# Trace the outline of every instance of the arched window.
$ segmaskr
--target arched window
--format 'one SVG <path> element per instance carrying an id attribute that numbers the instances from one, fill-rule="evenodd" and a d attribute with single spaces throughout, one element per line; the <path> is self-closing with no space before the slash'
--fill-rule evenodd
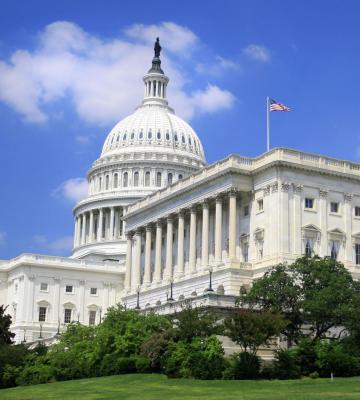
<path id="1" fill-rule="evenodd" d="M 175 132 L 174 138 L 175 142 L 178 142 L 178 136 Z"/>
<path id="2" fill-rule="evenodd" d="M 114 188 L 117 188 L 118 186 L 118 175 L 116 172 L 114 175 Z"/>
<path id="3" fill-rule="evenodd" d="M 123 141 L 126 141 L 127 136 L 126 133 L 123 135 Z"/>
<path id="4" fill-rule="evenodd" d="M 123 177 L 123 187 L 127 187 L 128 185 L 128 173 L 126 172 L 124 172 Z"/>
<path id="5" fill-rule="evenodd" d="M 189 136 L 188 141 L 188 142 L 191 147 L 192 144 L 191 139 Z"/>
<path id="6" fill-rule="evenodd" d="M 179 174 L 178 177 L 179 180 L 183 179 L 183 175 L 181 174 Z"/>
<path id="7" fill-rule="evenodd" d="M 186 137 L 182 136 L 182 143 L 185 144 L 185 138 Z"/>
<path id="8" fill-rule="evenodd" d="M 102 179 L 103 178 L 99 177 L 99 191 L 101 191 L 102 187 Z"/>
<path id="9" fill-rule="evenodd" d="M 167 182 L 168 180 L 168 185 L 171 185 L 172 183 L 173 178 L 173 174 L 172 173 L 168 173 L 168 177 Z"/>
<path id="10" fill-rule="evenodd" d="M 156 177 L 156 185 L 157 187 L 161 187 L 162 184 L 161 180 L 162 182 L 162 174 L 161 172 L 157 172 Z"/>
<path id="11" fill-rule="evenodd" d="M 105 188 L 105 190 L 108 190 L 109 188 L 109 175 L 106 175 Z"/>
<path id="12" fill-rule="evenodd" d="M 118 133 L 117 140 L 115 141 L 119 142 L 120 139 L 120 135 Z"/>
<path id="13" fill-rule="evenodd" d="M 134 185 L 135 187 L 139 186 L 139 172 L 135 171 L 137 172 L 134 172 Z"/>
<path id="14" fill-rule="evenodd" d="M 159 130 L 157 133 L 157 139 L 161 139 L 161 134 Z"/>
<path id="15" fill-rule="evenodd" d="M 131 139 L 133 140 L 135 138 L 135 134 L 134 130 L 131 134 Z"/>
<path id="16" fill-rule="evenodd" d="M 170 140 L 170 137 L 169 132 L 166 132 L 166 140 Z"/>
<path id="17" fill-rule="evenodd" d="M 148 133 L 148 139 L 151 139 L 152 138 L 152 134 L 151 129 Z"/>
<path id="18" fill-rule="evenodd" d="M 139 139 L 143 139 L 143 131 L 141 130 L 139 134 Z"/>
<path id="19" fill-rule="evenodd" d="M 150 186 L 150 171 L 146 171 L 145 176 L 145 186 Z"/>

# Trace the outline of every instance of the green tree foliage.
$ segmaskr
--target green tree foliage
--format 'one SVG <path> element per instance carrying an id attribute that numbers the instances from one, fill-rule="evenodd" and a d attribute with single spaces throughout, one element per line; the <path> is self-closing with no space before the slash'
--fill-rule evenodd
<path id="1" fill-rule="evenodd" d="M 219 340 L 214 336 L 210 336 L 206 338 L 198 337 L 193 338 L 191 341 L 184 341 L 172 342 L 170 343 L 165 365 L 165 373 L 170 377 L 205 379 L 217 379 L 221 378 L 225 363 L 224 356 L 224 351 Z"/>
<path id="2" fill-rule="evenodd" d="M 0 305 L 0 346 L 7 344 L 11 344 L 15 335 L 15 334 L 10 331 L 10 327 L 12 322 L 11 316 L 8 314 L 6 314 L 6 309 L 8 308 L 3 305 Z"/>
<path id="3" fill-rule="evenodd" d="M 224 333 L 236 343 L 240 346 L 243 351 L 253 354 L 256 354 L 260 346 L 266 345 L 270 344 L 271 339 L 280 334 L 284 329 L 287 323 L 282 316 L 278 313 L 270 311 L 258 311 L 243 309 L 234 309 L 231 316 L 225 319 L 224 324 Z"/>
<path id="4" fill-rule="evenodd" d="M 278 379 L 297 379 L 301 377 L 301 370 L 297 354 L 295 350 L 290 350 L 280 349 L 275 352 L 274 373 L 274 377 Z"/>
<path id="5" fill-rule="evenodd" d="M 345 325 L 347 320 L 354 310 L 353 304 L 357 286 L 353 282 L 351 275 L 342 264 L 328 257 L 322 258 L 316 256 L 311 258 L 307 257 L 300 258 L 291 265 L 278 265 L 265 274 L 262 278 L 256 280 L 248 293 L 241 293 L 239 300 L 240 305 L 252 308 L 258 308 L 282 313 L 289 323 L 283 330 L 283 334 L 287 336 L 290 342 L 294 340 L 298 341 L 301 336 L 301 328 L 305 323 L 309 328 L 314 340 L 325 337 L 331 328 L 338 326 Z"/>

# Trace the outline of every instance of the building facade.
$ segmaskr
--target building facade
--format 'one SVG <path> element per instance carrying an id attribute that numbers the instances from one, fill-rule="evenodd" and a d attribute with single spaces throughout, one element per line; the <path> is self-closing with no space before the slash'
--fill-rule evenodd
<path id="1" fill-rule="evenodd" d="M 0 303 L 7 305 L 13 320 L 12 330 L 16 333 L 16 342 L 53 338 L 72 321 L 93 325 L 100 322 L 109 306 L 122 302 L 128 307 L 164 313 L 172 312 L 187 303 L 220 307 L 233 306 L 241 286 L 248 285 L 271 266 L 281 262 L 293 262 L 298 256 L 317 254 L 339 259 L 357 279 L 360 269 L 360 164 L 283 148 L 274 149 L 255 158 L 249 158 L 232 155 L 211 165 L 207 165 L 202 145 L 194 130 L 169 107 L 166 92 L 169 79 L 162 70 L 158 50 L 153 59 L 151 68 L 144 77 L 144 99 L 135 112 L 117 124 L 107 136 L 101 153 L 88 172 L 88 195 L 74 207 L 75 228 L 73 254 L 69 257 L 58 257 L 33 254 L 23 254 L 13 259 L 0 261 Z"/>

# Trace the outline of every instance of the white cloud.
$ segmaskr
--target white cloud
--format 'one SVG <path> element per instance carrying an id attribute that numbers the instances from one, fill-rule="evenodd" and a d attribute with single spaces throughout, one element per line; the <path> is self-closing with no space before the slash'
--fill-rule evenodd
<path id="1" fill-rule="evenodd" d="M 231 92 L 222 90 L 218 87 L 213 85 L 208 85 L 205 91 L 197 91 L 191 94 L 191 102 L 196 110 L 197 107 L 200 112 L 212 112 L 218 109 L 226 109 L 231 108 L 235 100 L 235 98 Z"/>
<path id="2" fill-rule="evenodd" d="M 197 64 L 196 69 L 197 72 L 201 74 L 211 75 L 215 76 L 219 76 L 230 70 L 237 71 L 235 70 L 240 70 L 241 68 L 239 63 L 229 59 L 226 59 L 220 56 L 217 56 L 215 62 L 211 64 L 207 64 L 201 63 Z"/>
<path id="3" fill-rule="evenodd" d="M 0 231 L 0 245 L 4 245 L 6 241 L 6 232 Z"/>
<path id="4" fill-rule="evenodd" d="M 271 55 L 270 51 L 264 46 L 261 45 L 251 44 L 248 46 L 243 50 L 246 55 L 252 59 L 258 61 L 262 62 L 266 62 L 270 61 Z"/>
<path id="5" fill-rule="evenodd" d="M 62 253 L 71 251 L 73 247 L 73 237 L 71 236 L 64 236 L 66 237 L 59 238 L 48 244 L 48 248 L 53 251 Z"/>
<path id="6" fill-rule="evenodd" d="M 53 195 L 63 198 L 74 203 L 86 197 L 88 188 L 87 180 L 83 178 L 72 178 L 65 181 L 57 188 L 53 191 Z"/>
<path id="7" fill-rule="evenodd" d="M 171 78 L 169 93 L 171 104 L 182 117 L 189 118 L 194 114 L 195 106 L 184 101 L 188 95 L 184 84 L 194 83 L 189 77 L 192 73 L 185 74 L 195 63 L 190 63 L 186 60 L 197 47 L 199 40 L 195 34 L 187 28 L 171 22 L 164 22 L 158 25 L 133 25 L 125 30 L 125 37 L 117 37 L 103 40 L 85 31 L 75 24 L 67 21 L 58 21 L 46 26 L 40 33 L 34 50 L 16 50 L 8 60 L 0 60 L 0 101 L 4 102 L 24 116 L 25 120 L 34 123 L 44 123 L 50 118 L 46 107 L 62 100 L 70 98 L 78 115 L 87 122 L 99 125 L 114 123 L 132 111 L 140 102 L 143 92 L 143 84 L 141 78 L 150 66 L 153 53 L 152 45 L 156 36 L 160 36 L 163 49 L 162 58 L 164 69 Z M 210 112 L 223 108 L 221 102 L 218 108 L 215 103 Z M 58 118 L 59 114 L 55 108 L 53 118 Z"/>
<path id="8" fill-rule="evenodd" d="M 86 145 L 90 144 L 94 137 L 94 135 L 78 135 L 75 137 L 75 141 L 80 144 L 82 145 Z"/>
<path id="9" fill-rule="evenodd" d="M 38 245 L 42 245 L 46 243 L 47 243 L 48 240 L 46 236 L 44 235 L 34 235 L 33 237 L 33 241 Z"/>

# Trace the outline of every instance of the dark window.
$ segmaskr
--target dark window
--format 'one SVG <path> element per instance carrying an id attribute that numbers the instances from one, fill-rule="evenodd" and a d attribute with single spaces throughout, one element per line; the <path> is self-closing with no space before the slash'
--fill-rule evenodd
<path id="1" fill-rule="evenodd" d="M 162 176 L 161 172 L 157 172 L 156 177 L 156 185 L 157 187 L 161 187 L 161 184 Z"/>
<path id="2" fill-rule="evenodd" d="M 97 288 L 90 288 L 90 294 L 93 295 L 97 295 Z"/>
<path id="3" fill-rule="evenodd" d="M 94 310 L 90 310 L 89 315 L 89 325 L 95 325 L 96 317 L 96 311 Z"/>
<path id="4" fill-rule="evenodd" d="M 46 307 L 39 307 L 39 322 L 45 322 L 46 318 Z"/>
<path id="5" fill-rule="evenodd" d="M 333 260 L 337 260 L 338 254 L 338 249 L 335 241 L 331 241 L 331 251 L 330 256 Z"/>
<path id="6" fill-rule="evenodd" d="M 73 291 L 73 286 L 71 285 L 66 285 L 66 288 L 65 289 L 66 293 L 72 293 Z"/>
<path id="7" fill-rule="evenodd" d="M 312 247 L 312 243 L 310 239 L 306 239 L 305 246 L 305 256 L 308 257 L 312 257 L 313 250 Z"/>
<path id="8" fill-rule="evenodd" d="M 261 200 L 258 200 L 258 211 L 263 211 L 263 199 L 259 199 Z"/>
<path id="9" fill-rule="evenodd" d="M 150 130 L 148 133 L 148 139 L 151 139 L 152 137 L 152 133 Z"/>
<path id="10" fill-rule="evenodd" d="M 339 209 L 339 203 L 335 202 L 331 202 L 330 205 L 330 211 L 333 213 L 338 213 Z"/>
<path id="11" fill-rule="evenodd" d="M 360 217 L 360 206 L 355 206 L 355 216 Z"/>
<path id="12" fill-rule="evenodd" d="M 356 265 L 360 265 L 360 244 L 358 243 L 356 243 L 355 246 L 355 261 Z"/>
<path id="13" fill-rule="evenodd" d="M 310 198 L 305 198 L 305 208 L 308 209 L 313 209 L 314 205 L 314 199 Z"/>
<path id="14" fill-rule="evenodd" d="M 70 309 L 65 309 L 64 312 L 64 323 L 70 323 L 71 321 L 72 310 Z"/>
<path id="15" fill-rule="evenodd" d="M 145 176 L 145 186 L 150 186 L 150 172 L 148 171 L 146 171 Z"/>
<path id="16" fill-rule="evenodd" d="M 159 132 L 157 132 L 157 139 L 161 139 L 161 133 Z"/>
<path id="17" fill-rule="evenodd" d="M 172 173 L 168 173 L 168 184 L 171 185 L 172 183 L 173 176 Z"/>

